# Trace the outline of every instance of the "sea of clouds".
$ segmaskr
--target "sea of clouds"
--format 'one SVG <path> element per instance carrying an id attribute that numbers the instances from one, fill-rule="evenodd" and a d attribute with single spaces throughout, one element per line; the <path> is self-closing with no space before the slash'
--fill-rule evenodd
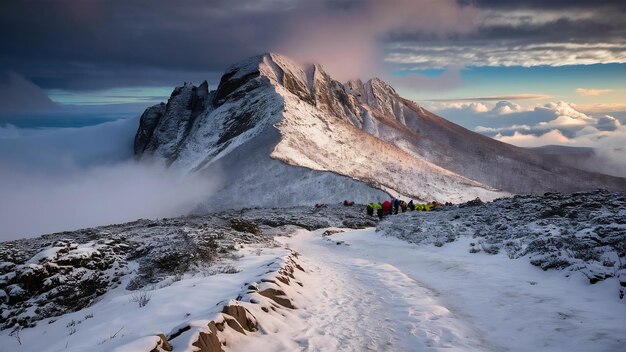
<path id="1" fill-rule="evenodd" d="M 209 196 L 216 186 L 214 180 L 166 168 L 162 164 L 135 161 L 133 153 L 133 139 L 138 126 L 138 118 L 130 118 L 87 127 L 46 129 L 24 129 L 9 125 L 0 126 L 0 241 L 35 236 L 48 233 L 135 220 L 139 218 L 152 218 L 169 217 L 187 213 Z"/>
<path id="2" fill-rule="evenodd" d="M 574 104 L 561 101 L 525 107 L 510 101 L 500 101 L 495 103 L 477 102 L 432 102 L 428 107 L 440 115 L 471 130 L 481 133 L 506 143 L 529 148 L 551 145 L 594 148 L 596 158 L 593 162 L 592 170 L 617 176 L 626 177 L 626 112 L 594 113 L 584 112 Z"/>

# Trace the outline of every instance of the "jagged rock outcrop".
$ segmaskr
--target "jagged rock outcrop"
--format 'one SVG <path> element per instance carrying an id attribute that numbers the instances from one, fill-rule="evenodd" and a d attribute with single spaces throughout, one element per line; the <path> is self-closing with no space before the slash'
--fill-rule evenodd
<path id="1" fill-rule="evenodd" d="M 158 339 L 156 345 L 150 352 L 169 352 L 173 351 L 173 347 L 169 343 L 166 338 L 163 334 L 159 334 L 160 335 L 157 335 Z"/>
<path id="2" fill-rule="evenodd" d="M 175 90 L 166 106 L 158 105 L 145 111 L 137 134 L 135 152 L 138 158 L 163 160 L 166 164 L 202 172 L 227 180 L 214 199 L 236 206 L 261 205 L 267 206 L 299 204 L 324 201 L 340 201 L 354 195 L 362 202 L 385 198 L 387 192 L 427 200 L 464 201 L 478 197 L 489 200 L 508 193 L 539 193 L 552 190 L 567 192 L 602 187 L 621 190 L 626 189 L 625 179 L 583 171 L 558 163 L 540 153 L 502 143 L 465 129 L 431 113 L 415 103 L 400 97 L 393 88 L 376 77 L 365 82 L 357 80 L 343 84 L 333 79 L 318 65 L 302 66 L 281 55 L 270 53 L 245 60 L 231 67 L 223 76 L 216 90 L 209 92 L 206 82 L 197 87 L 187 84 Z M 277 190 L 275 184 L 285 185 Z"/>
<path id="3" fill-rule="evenodd" d="M 179 152 L 192 129 L 194 123 L 199 114 L 212 107 L 212 99 L 213 94 L 209 94 L 208 84 L 205 80 L 201 85 L 197 87 L 187 83 L 175 89 L 166 105 L 162 103 L 151 107 L 145 111 L 140 120 L 140 126 L 145 126 L 138 131 L 135 140 L 135 153 L 138 154 L 158 148 L 162 154 L 170 163 L 177 158 Z"/>
<path id="4" fill-rule="evenodd" d="M 166 105 L 164 103 L 160 103 L 145 110 L 140 119 L 140 125 L 142 128 L 136 133 L 134 144 L 134 150 L 137 155 L 144 152 L 148 143 L 150 142 L 154 131 L 165 113 L 166 109 Z"/>
<path id="5" fill-rule="evenodd" d="M 160 334 L 146 337 L 156 345 L 149 352 L 173 351 L 171 342 L 185 340 L 181 345 L 193 346 L 194 351 L 205 352 L 223 352 L 225 347 L 233 340 L 232 332 L 236 335 L 263 334 L 268 332 L 267 327 L 263 329 L 263 320 L 273 315 L 284 316 L 283 310 L 296 309 L 291 300 L 302 294 L 298 290 L 304 287 L 294 274 L 298 270 L 302 274 L 306 272 L 298 262 L 298 252 L 292 252 L 288 256 L 281 258 L 272 264 L 269 272 L 258 282 L 245 284 L 245 289 L 236 300 L 230 300 L 214 318 L 207 323 L 206 320 L 188 322 L 177 327 L 167 336 Z M 128 346 L 132 345 L 137 341 L 132 341 Z M 127 350 L 124 345 L 121 350 Z"/>

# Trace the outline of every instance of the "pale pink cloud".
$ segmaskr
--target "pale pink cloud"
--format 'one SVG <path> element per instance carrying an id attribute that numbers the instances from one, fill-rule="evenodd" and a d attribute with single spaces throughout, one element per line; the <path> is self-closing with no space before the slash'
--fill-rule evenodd
<path id="1" fill-rule="evenodd" d="M 293 23 L 286 25 L 287 29 L 275 49 L 302 61 L 319 62 L 334 76 L 342 80 L 354 78 L 369 78 L 362 75 L 381 75 L 384 53 L 380 45 L 383 39 L 395 30 L 418 31 L 436 36 L 464 33 L 474 30 L 478 24 L 479 12 L 474 6 L 460 5 L 456 0 L 395 0 L 379 1 L 371 0 L 360 2 L 348 11 L 340 9 L 329 11 L 328 3 L 319 1 L 306 1 L 299 10 L 300 16 L 294 16 Z"/>
<path id="2" fill-rule="evenodd" d="M 582 96 L 598 96 L 602 94 L 608 93 L 614 91 L 610 89 L 594 89 L 576 88 L 576 93 Z"/>
<path id="3" fill-rule="evenodd" d="M 537 136 L 529 134 L 523 134 L 517 131 L 511 136 L 505 136 L 498 134 L 493 138 L 505 143 L 512 144 L 521 147 L 537 147 L 547 145 L 572 145 L 572 142 L 557 129 L 553 129 L 543 135 Z"/>

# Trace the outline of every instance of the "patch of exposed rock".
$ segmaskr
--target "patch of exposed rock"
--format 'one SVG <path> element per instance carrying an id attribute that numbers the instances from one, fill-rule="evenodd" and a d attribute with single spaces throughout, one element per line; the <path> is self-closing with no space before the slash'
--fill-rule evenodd
<path id="1" fill-rule="evenodd" d="M 296 309 L 293 303 L 294 296 L 299 295 L 299 289 L 304 285 L 296 278 L 306 272 L 298 262 L 296 251 L 270 265 L 273 269 L 258 282 L 246 283 L 242 292 L 236 299 L 229 301 L 215 317 L 206 324 L 206 320 L 199 321 L 191 321 L 175 328 L 167 336 L 163 334 L 155 335 L 155 346 L 148 352 L 155 352 L 172 351 L 171 344 L 173 340 L 186 339 L 185 345 L 194 346 L 198 352 L 223 352 L 225 347 L 231 343 L 232 333 L 246 336 L 264 333 L 263 320 L 267 315 L 282 315 L 281 311 L 287 309 Z"/>

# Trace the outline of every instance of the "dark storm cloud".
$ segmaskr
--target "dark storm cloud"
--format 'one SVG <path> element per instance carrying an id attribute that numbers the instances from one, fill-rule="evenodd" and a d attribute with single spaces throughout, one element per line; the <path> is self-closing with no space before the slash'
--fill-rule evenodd
<path id="1" fill-rule="evenodd" d="M 626 13 L 626 1 L 534 1 L 530 0 L 520 1 L 477 1 L 470 0 L 458 2 L 473 4 L 483 13 L 482 23 L 480 23 L 480 30 L 474 33 L 480 38 L 494 36 L 501 38 L 511 38 L 531 36 L 536 36 L 540 33 L 547 34 L 558 32 L 560 40 L 569 40 L 575 38 L 584 38 L 588 36 L 603 36 L 623 33 L 626 28 L 626 22 L 621 20 Z M 391 37 L 399 39 L 428 39 L 419 33 L 400 32 Z M 492 24 L 495 19 L 506 20 L 516 19 L 507 23 Z"/>
<path id="2" fill-rule="evenodd" d="M 555 11 L 547 13 L 535 8 L 526 9 L 518 8 L 506 10 L 502 8 L 495 12 L 484 13 L 483 20 L 477 30 L 467 35 L 460 35 L 448 38 L 452 41 L 463 41 L 478 44 L 484 42 L 497 40 L 506 42 L 527 43 L 562 42 L 589 42 L 595 40 L 604 42 L 609 41 L 623 41 L 626 36 L 626 21 L 621 20 L 626 13 L 622 7 L 610 8 L 596 8 L 589 10 L 563 6 L 565 12 Z M 440 38 L 433 37 L 420 32 L 396 31 L 387 36 L 390 42 L 417 42 L 440 41 Z M 516 14 L 515 10 L 525 10 Z"/>
<path id="3" fill-rule="evenodd" d="M 185 71 L 194 73 L 220 71 L 235 60 L 266 50 L 271 34 L 277 31 L 275 18 L 282 16 L 285 6 L 277 6 L 285 2 L 267 1 L 254 6 L 238 1 L 188 1 L 183 3 L 170 1 L 5 1 L 0 4 L 0 66 L 20 72 L 44 88 L 94 89 L 124 85 L 171 83 L 172 79 L 166 72 Z"/>
<path id="4" fill-rule="evenodd" d="M 338 62 L 338 72 L 381 70 L 380 61 L 391 54 L 414 53 L 423 44 L 466 46 L 469 52 L 488 43 L 496 43 L 504 49 L 514 45 L 553 42 L 581 43 L 600 42 L 623 42 L 626 37 L 626 21 L 622 21 L 626 6 L 624 1 L 521 1 L 391 0 L 383 2 L 374 0 L 264 0 L 192 0 L 183 2 L 163 0 L 94 0 L 0 1 L 0 71 L 14 71 L 43 89 L 93 90 L 117 87 L 144 86 L 173 86 L 183 81 L 216 80 L 226 67 L 243 58 L 272 50 L 315 60 L 325 59 L 327 65 Z M 444 66 L 463 66 L 464 56 L 458 59 Z M 386 62 L 395 65 L 412 59 L 397 58 Z M 437 66 L 436 60 L 426 60 L 424 66 Z M 623 51 L 621 47 L 606 50 Z M 479 55 L 476 60 L 487 62 Z M 429 58 L 435 54 L 426 52 Z"/>
<path id="5" fill-rule="evenodd" d="M 626 31 L 626 26 L 616 23 L 608 23 L 605 21 L 593 18 L 588 20 L 575 20 L 567 18 L 560 18 L 545 23 L 520 25 L 502 25 L 502 24 L 480 27 L 475 38 L 483 40 L 506 40 L 529 43 L 540 41 L 561 41 L 564 39 L 571 41 L 584 42 L 598 39 L 605 40 L 609 38 L 620 38 Z"/>
<path id="6" fill-rule="evenodd" d="M 597 8 L 603 6 L 626 9 L 626 4 L 620 0 L 526 0 L 522 1 L 516 0 L 458 0 L 459 3 L 464 4 L 472 4 L 486 8 L 497 8 L 514 9 L 521 8 L 544 9 L 557 9 L 577 7 L 578 8 Z"/>

